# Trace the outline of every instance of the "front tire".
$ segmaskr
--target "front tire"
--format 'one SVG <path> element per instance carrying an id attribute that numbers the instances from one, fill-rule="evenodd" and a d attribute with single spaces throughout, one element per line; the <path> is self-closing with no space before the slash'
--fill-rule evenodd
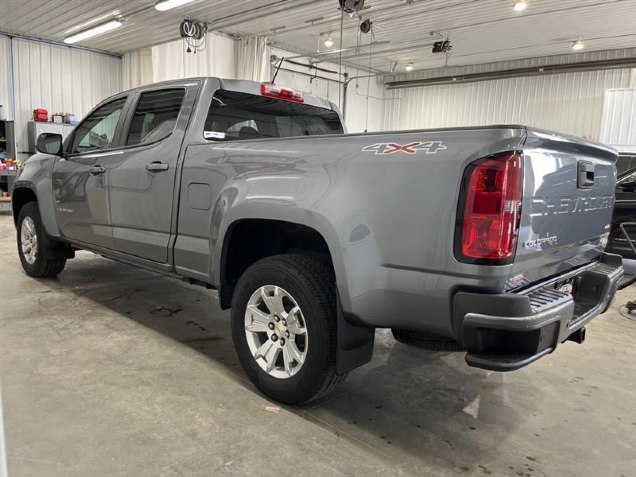
<path id="1" fill-rule="evenodd" d="M 17 228 L 17 240 L 19 256 L 23 269 L 29 276 L 39 278 L 57 276 L 65 267 L 66 259 L 52 258 L 51 253 L 55 249 L 57 244 L 47 237 L 41 219 L 38 207 L 36 202 L 29 202 L 22 207 L 18 215 Z"/>
<path id="2" fill-rule="evenodd" d="M 329 265 L 316 258 L 301 254 L 290 254 L 265 258 L 252 265 L 241 277 L 236 287 L 232 302 L 232 334 L 235 348 L 243 369 L 259 390 L 273 399 L 288 404 L 298 404 L 310 401 L 328 392 L 345 378 L 346 374 L 337 374 L 336 369 L 337 297 L 334 274 Z"/>

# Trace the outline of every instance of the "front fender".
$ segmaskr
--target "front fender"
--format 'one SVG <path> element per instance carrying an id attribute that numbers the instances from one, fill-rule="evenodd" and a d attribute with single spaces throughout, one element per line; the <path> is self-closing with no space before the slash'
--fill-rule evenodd
<path id="1" fill-rule="evenodd" d="M 36 154 L 28 159 L 24 164 L 18 178 L 15 183 L 13 192 L 14 194 L 21 189 L 27 189 L 33 192 L 37 198 L 38 206 L 43 224 L 47 234 L 52 237 L 60 237 L 60 232 L 56 221 L 55 204 L 55 199 L 53 190 L 52 177 L 53 167 L 57 156 L 45 154 Z M 13 208 L 19 204 L 14 203 Z M 13 210 L 15 216 L 17 211 Z"/>

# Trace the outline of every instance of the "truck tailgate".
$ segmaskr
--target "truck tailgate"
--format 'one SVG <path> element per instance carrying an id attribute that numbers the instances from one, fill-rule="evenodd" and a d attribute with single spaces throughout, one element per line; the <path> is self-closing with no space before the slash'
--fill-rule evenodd
<path id="1" fill-rule="evenodd" d="M 508 288 L 512 288 L 555 275 L 589 262 L 599 255 L 604 247 L 609 233 L 614 201 L 616 174 L 615 166 L 617 155 L 612 149 L 576 138 L 530 129 L 523 149 L 524 161 L 524 194 L 520 227 L 514 268 L 517 274 Z"/>

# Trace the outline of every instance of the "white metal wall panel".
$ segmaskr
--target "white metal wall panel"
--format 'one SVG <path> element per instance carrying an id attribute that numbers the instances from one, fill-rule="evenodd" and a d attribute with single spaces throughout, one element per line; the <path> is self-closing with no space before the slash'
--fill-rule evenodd
<path id="1" fill-rule="evenodd" d="M 345 124 L 349 133 L 368 131 L 381 131 L 383 123 L 382 117 L 385 89 L 383 81 L 378 77 L 354 79 L 350 82 L 347 95 Z M 281 70 L 276 78 L 276 83 L 328 99 L 338 106 L 339 100 L 338 83 L 326 79 L 312 78 L 303 74 Z M 367 71 L 343 67 L 342 72 L 347 72 L 350 78 L 367 75 Z M 272 49 L 272 53 L 278 57 L 288 57 L 296 55 L 282 50 Z M 338 65 L 330 63 L 320 63 L 318 67 L 333 71 L 338 71 Z M 319 76 L 336 79 L 337 75 L 318 71 Z M 296 58 L 295 61 L 303 63 L 311 63 L 309 59 Z M 312 74 L 316 71 L 306 68 L 303 72 Z M 294 66 L 292 68 L 302 72 L 303 67 Z M 289 67 L 286 63 L 283 67 Z"/>
<path id="2" fill-rule="evenodd" d="M 153 78 L 154 82 L 198 76 L 215 76 L 225 78 L 237 78 L 237 49 L 236 40 L 212 32 L 207 34 L 207 42 L 205 50 L 195 54 L 186 52 L 187 45 L 181 40 L 175 41 L 152 47 L 152 58 Z"/>
<path id="3" fill-rule="evenodd" d="M 529 77 L 495 80 L 453 85 L 443 85 L 387 91 L 384 115 L 384 128 L 390 130 L 518 123 L 598 140 L 600 133 L 604 94 L 606 89 L 628 87 L 630 79 L 631 70 L 607 70 L 600 71 L 551 75 L 540 77 Z"/>
<path id="4" fill-rule="evenodd" d="M 349 133 L 382 130 L 382 116 L 384 84 L 375 78 L 371 78 L 369 86 L 367 78 L 353 80 L 350 84 L 347 95 L 346 116 L 345 122 Z M 328 99 L 338 106 L 338 83 L 322 79 L 312 79 L 304 75 L 280 70 L 276 80 L 277 84 L 289 87 Z M 362 75 L 367 73 L 357 70 L 349 70 L 351 76 L 358 74 Z M 321 65 L 321 67 L 328 67 L 328 65 Z M 367 89 L 369 94 L 367 99 Z"/>
<path id="5" fill-rule="evenodd" d="M 148 84 L 153 83 L 152 48 L 145 48 L 140 50 L 127 53 L 122 57 L 122 89 L 126 90 Z"/>
<path id="6" fill-rule="evenodd" d="M 601 141 L 607 144 L 614 145 L 624 145 L 636 146 L 636 89 L 621 89 L 617 90 L 609 90 L 605 92 L 601 134 Z"/>
<path id="7" fill-rule="evenodd" d="M 121 59 L 117 57 L 33 41 L 18 39 L 14 39 L 14 70 L 16 86 L 16 131 L 17 151 L 24 154 L 28 148 L 26 123 L 32 118 L 32 111 L 36 108 L 46 108 L 50 114 L 58 112 L 74 113 L 79 120 L 101 100 L 121 90 L 122 80 Z"/>
<path id="8" fill-rule="evenodd" d="M 0 103 L 4 108 L 4 113 L 6 118 L 11 119 L 13 118 L 11 94 L 10 56 L 10 40 L 4 36 L 0 36 Z"/>

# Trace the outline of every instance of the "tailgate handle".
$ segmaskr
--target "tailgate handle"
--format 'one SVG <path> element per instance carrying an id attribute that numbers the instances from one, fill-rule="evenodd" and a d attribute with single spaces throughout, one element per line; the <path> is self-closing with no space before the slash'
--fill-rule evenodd
<path id="1" fill-rule="evenodd" d="M 595 175 L 594 170 L 594 164 L 590 162 L 580 161 L 578 163 L 578 181 L 577 186 L 581 189 L 591 188 L 594 183 L 594 179 Z"/>

